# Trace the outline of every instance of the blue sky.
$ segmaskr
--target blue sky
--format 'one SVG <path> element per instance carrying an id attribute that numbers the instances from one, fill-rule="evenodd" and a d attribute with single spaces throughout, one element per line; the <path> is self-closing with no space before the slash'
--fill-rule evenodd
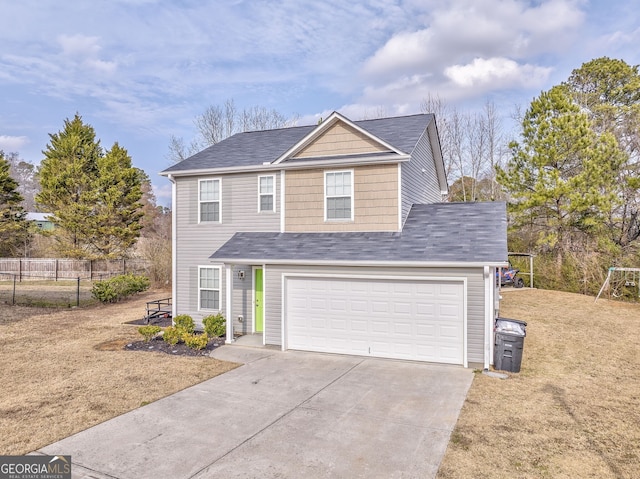
<path id="1" fill-rule="evenodd" d="M 422 99 L 435 94 L 462 110 L 473 110 L 491 99 L 507 122 L 516 104 L 526 108 L 533 97 L 563 80 L 582 63 L 601 56 L 623 59 L 632 66 L 640 63 L 640 21 L 637 0 L 584 1 L 580 0 L 374 0 L 368 1 L 246 0 L 0 0 L 0 149 L 19 152 L 22 158 L 38 165 L 50 134 L 58 131 L 77 112 L 93 127 L 107 149 L 116 141 L 130 152 L 135 166 L 144 169 L 152 179 L 159 203 L 170 204 L 169 182 L 156 174 L 167 166 L 168 142 L 172 134 L 190 141 L 195 135 L 193 119 L 210 105 L 219 105 L 232 98 L 238 108 L 262 106 L 299 118 L 298 125 L 314 123 L 335 109 L 355 120 L 383 111 L 389 115 L 419 113 Z"/>

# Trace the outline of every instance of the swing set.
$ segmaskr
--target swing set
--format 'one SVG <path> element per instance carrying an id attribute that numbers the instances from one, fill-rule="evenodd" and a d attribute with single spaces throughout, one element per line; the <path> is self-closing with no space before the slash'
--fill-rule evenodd
<path id="1" fill-rule="evenodd" d="M 610 267 L 606 278 L 595 300 L 596 302 L 605 290 L 608 294 L 609 299 L 613 298 L 620 299 L 628 299 L 640 297 L 640 268 L 632 268 Z"/>

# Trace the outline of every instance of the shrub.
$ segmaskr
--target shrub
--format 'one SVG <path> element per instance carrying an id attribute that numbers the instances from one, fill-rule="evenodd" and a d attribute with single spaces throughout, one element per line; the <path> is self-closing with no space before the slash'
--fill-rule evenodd
<path id="1" fill-rule="evenodd" d="M 182 341 L 185 335 L 183 331 L 177 328 L 173 327 L 168 327 L 164 329 L 163 337 L 164 341 L 171 345 L 174 345 Z"/>
<path id="2" fill-rule="evenodd" d="M 107 280 L 103 281 L 99 281 L 93 284 L 91 292 L 92 297 L 104 303 L 109 302 L 116 302 L 118 296 L 115 288 L 113 284 Z"/>
<path id="3" fill-rule="evenodd" d="M 185 344 L 189 347 L 196 350 L 202 350 L 207 346 L 209 338 L 206 332 L 201 334 L 191 334 L 184 337 Z"/>
<path id="4" fill-rule="evenodd" d="M 173 318 L 174 327 L 188 334 L 192 334 L 195 329 L 195 325 L 193 320 L 191 316 L 184 314 L 177 316 Z"/>
<path id="5" fill-rule="evenodd" d="M 91 293 L 94 298 L 102 302 L 115 302 L 137 293 L 147 290 L 150 285 L 149 279 L 143 275 L 136 275 L 129 273 L 110 278 L 106 280 L 98 281 L 93 285 Z"/>
<path id="6" fill-rule="evenodd" d="M 146 342 L 150 341 L 150 340 L 162 330 L 163 329 L 158 326 L 154 325 L 146 325 L 138 328 L 138 332 L 143 336 Z"/>
<path id="7" fill-rule="evenodd" d="M 208 336 L 213 337 L 220 337 L 226 335 L 226 322 L 224 316 L 220 313 L 216 314 L 205 317 L 202 321 L 204 326 L 204 329 Z"/>

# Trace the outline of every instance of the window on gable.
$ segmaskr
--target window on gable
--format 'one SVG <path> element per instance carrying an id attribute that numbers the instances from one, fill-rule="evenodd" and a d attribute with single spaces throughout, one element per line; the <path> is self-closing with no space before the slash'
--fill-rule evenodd
<path id="1" fill-rule="evenodd" d="M 198 282 L 199 304 L 199 309 L 204 310 L 220 310 L 220 267 L 198 267 L 198 274 L 199 275 Z"/>
<path id="2" fill-rule="evenodd" d="M 353 220 L 353 171 L 339 171 L 337 172 L 325 172 L 325 214 L 327 220 L 339 220 L 344 219 Z"/>
<path id="3" fill-rule="evenodd" d="M 221 196 L 220 179 L 209 179 L 207 180 L 199 180 L 199 222 L 221 222 L 221 217 L 220 213 L 221 209 Z"/>
<path id="4" fill-rule="evenodd" d="M 275 199 L 274 176 L 259 176 L 259 212 L 268 211 L 272 212 L 275 211 Z"/>

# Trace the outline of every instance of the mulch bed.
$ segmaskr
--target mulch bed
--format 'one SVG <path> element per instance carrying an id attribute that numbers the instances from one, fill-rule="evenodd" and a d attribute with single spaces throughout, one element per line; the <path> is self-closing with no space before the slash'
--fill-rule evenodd
<path id="1" fill-rule="evenodd" d="M 125 346 L 124 350 L 136 351 L 159 352 L 176 356 L 191 356 L 195 357 L 200 356 L 208 356 L 215 349 L 225 344 L 224 338 L 217 338 L 210 340 L 205 348 L 201 350 L 197 350 L 190 348 L 185 343 L 180 343 L 175 345 L 171 345 L 160 338 L 155 338 L 147 342 L 143 340 L 129 343 Z"/>
<path id="2" fill-rule="evenodd" d="M 148 324 L 144 318 L 142 318 L 126 322 L 126 324 L 139 325 L 143 326 L 144 325 L 155 325 L 161 327 L 167 327 L 172 325 L 172 317 L 168 317 L 164 318 L 159 318 L 151 320 Z"/>
<path id="3" fill-rule="evenodd" d="M 179 343 L 175 345 L 171 345 L 163 340 L 161 337 L 156 337 L 148 342 L 142 340 L 129 343 L 125 346 L 124 350 L 136 351 L 159 352 L 176 356 L 207 356 L 215 349 L 225 344 L 225 338 L 214 338 L 210 340 L 205 348 L 201 350 L 196 350 L 189 347 L 183 343 Z M 140 325 L 154 325 L 164 328 L 172 325 L 172 319 L 170 318 L 159 318 L 147 323 L 144 318 L 126 322 L 127 324 Z"/>

